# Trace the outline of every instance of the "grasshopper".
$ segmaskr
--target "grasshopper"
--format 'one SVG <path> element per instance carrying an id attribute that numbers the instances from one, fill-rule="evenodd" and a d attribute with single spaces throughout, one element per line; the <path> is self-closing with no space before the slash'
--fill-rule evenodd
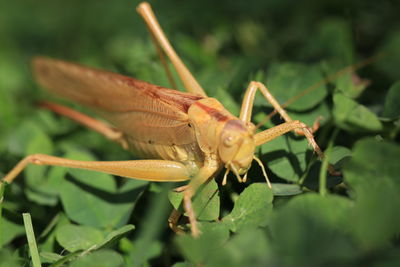
<path id="1" fill-rule="evenodd" d="M 130 178 L 161 182 L 190 181 L 183 189 L 183 206 L 189 219 L 192 235 L 196 237 L 200 235 L 191 199 L 199 187 L 214 177 L 225 168 L 222 185 L 226 185 L 228 173 L 232 172 L 240 183 L 246 181 L 248 170 L 254 160 L 260 165 L 269 187 L 271 186 L 262 163 L 255 155 L 256 147 L 291 131 L 304 135 L 315 152 L 322 159 L 323 153 L 313 138 L 313 130 L 303 123 L 292 119 L 262 83 L 255 81 L 250 82 L 243 99 L 239 117 L 232 115 L 217 99 L 208 97 L 205 92 L 176 53 L 161 28 L 149 4 L 145 2 L 138 4 L 137 10 L 144 20 L 152 36 L 168 75 L 171 77 L 164 56 L 166 55 L 177 72 L 187 92 L 182 92 L 157 86 L 149 83 L 117 74 L 45 57 L 35 57 L 32 63 L 35 78 L 40 85 L 51 92 L 89 107 L 112 124 L 108 124 L 58 104 L 46 103 L 44 105 L 55 112 L 66 116 L 98 132 L 108 138 L 120 144 L 137 155 L 147 159 L 124 161 L 81 161 L 41 154 L 30 155 L 23 159 L 2 179 L 10 184 L 28 164 L 59 166 L 92 170 Z M 254 97 L 258 89 L 286 122 L 272 128 L 259 132 L 251 121 Z M 176 214 L 170 217 L 171 227 L 176 221 Z"/>

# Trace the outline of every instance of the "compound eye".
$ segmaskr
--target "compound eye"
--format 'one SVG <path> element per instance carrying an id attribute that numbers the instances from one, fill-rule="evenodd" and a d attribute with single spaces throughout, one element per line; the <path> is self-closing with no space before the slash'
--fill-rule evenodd
<path id="1" fill-rule="evenodd" d="M 224 145 L 230 147 L 237 143 L 238 139 L 238 136 L 226 136 L 228 137 L 224 138 Z"/>

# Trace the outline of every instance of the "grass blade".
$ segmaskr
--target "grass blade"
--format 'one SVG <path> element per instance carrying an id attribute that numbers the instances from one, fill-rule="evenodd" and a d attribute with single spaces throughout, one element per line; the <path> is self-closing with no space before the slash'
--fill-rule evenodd
<path id="1" fill-rule="evenodd" d="M 2 209 L 3 199 L 5 183 L 4 184 L 1 180 L 0 183 L 0 251 L 3 243 L 2 240 L 1 236 L 2 237 L 3 236 L 2 231 Z"/>
<path id="2" fill-rule="evenodd" d="M 41 264 L 37 247 L 35 238 L 32 224 L 31 217 L 29 213 L 23 213 L 23 219 L 25 227 L 28 243 L 32 261 L 33 267 L 41 267 Z"/>

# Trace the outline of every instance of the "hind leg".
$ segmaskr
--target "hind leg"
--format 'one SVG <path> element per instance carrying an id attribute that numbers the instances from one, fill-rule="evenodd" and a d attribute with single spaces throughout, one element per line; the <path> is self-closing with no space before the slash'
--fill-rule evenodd
<path id="1" fill-rule="evenodd" d="M 153 38 L 153 40 L 159 52 L 162 61 L 170 80 L 174 84 L 172 77 L 162 52 L 163 51 L 167 56 L 172 63 L 180 78 L 184 86 L 188 92 L 198 94 L 202 96 L 207 96 L 204 90 L 193 76 L 180 58 L 175 51 L 161 28 L 150 6 L 147 2 L 143 2 L 137 6 L 137 12 L 142 16 Z"/>

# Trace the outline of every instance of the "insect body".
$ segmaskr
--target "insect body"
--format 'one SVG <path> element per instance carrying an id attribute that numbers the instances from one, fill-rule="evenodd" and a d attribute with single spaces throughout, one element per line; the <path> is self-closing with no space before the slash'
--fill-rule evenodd
<path id="1" fill-rule="evenodd" d="M 263 144 L 283 134 L 293 130 L 305 135 L 313 149 L 322 157 L 323 154 L 314 140 L 311 130 L 303 123 L 291 119 L 263 84 L 256 82 L 251 82 L 245 93 L 239 118 L 233 115 L 223 107 L 219 101 L 206 95 L 204 91 L 190 73 L 175 52 L 164 35 L 147 3 L 143 3 L 138 6 L 138 10 L 145 20 L 155 40 L 155 44 L 166 54 L 173 64 L 187 91 L 186 93 L 164 88 L 131 78 L 49 58 L 38 57 L 33 60 L 33 69 L 38 83 L 51 92 L 90 107 L 114 126 L 111 126 L 65 107 L 49 103 L 45 105 L 52 110 L 69 117 L 99 132 L 110 139 L 118 142 L 125 148 L 146 159 L 131 161 L 112 161 L 104 162 L 80 161 L 40 154 L 31 155 L 25 158 L 5 176 L 4 181 L 12 182 L 27 164 L 52 165 L 100 171 L 125 177 L 153 181 L 178 181 L 191 180 L 184 190 L 183 206 L 189 217 L 193 236 L 199 235 L 194 212 L 191 205 L 191 198 L 199 187 L 217 174 L 221 169 L 226 168 L 223 184 L 227 183 L 227 173 L 232 172 L 240 182 L 247 180 L 247 172 L 254 160 L 260 164 L 266 177 L 263 165 L 254 154 L 256 146 Z M 254 96 L 258 89 L 287 122 L 256 134 L 256 127 L 250 122 Z"/>

